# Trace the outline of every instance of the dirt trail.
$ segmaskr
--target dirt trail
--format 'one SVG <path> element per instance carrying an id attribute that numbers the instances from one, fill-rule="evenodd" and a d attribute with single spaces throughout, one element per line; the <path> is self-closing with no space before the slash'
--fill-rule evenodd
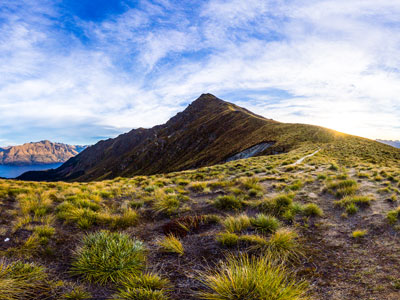
<path id="1" fill-rule="evenodd" d="M 293 165 L 297 165 L 301 163 L 307 158 L 311 157 L 318 153 L 321 149 L 319 149 L 317 150 L 311 154 L 305 156 L 296 161 Z"/>

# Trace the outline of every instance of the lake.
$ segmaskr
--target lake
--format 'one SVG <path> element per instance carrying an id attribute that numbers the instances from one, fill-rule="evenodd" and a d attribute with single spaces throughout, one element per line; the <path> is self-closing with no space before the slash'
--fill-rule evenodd
<path id="1" fill-rule="evenodd" d="M 39 171 L 44 170 L 53 169 L 57 168 L 63 164 L 61 163 L 57 163 L 53 164 L 48 164 L 30 165 L 22 166 L 4 165 L 0 165 L 0 177 L 9 178 L 14 178 L 28 171 Z"/>

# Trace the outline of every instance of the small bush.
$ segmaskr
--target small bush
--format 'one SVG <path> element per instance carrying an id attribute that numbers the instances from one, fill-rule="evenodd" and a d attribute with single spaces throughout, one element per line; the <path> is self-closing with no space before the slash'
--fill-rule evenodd
<path id="1" fill-rule="evenodd" d="M 180 255 L 181 257 L 184 253 L 184 248 L 180 240 L 174 236 L 173 235 L 169 235 L 165 237 L 157 243 L 161 248 L 163 252 L 176 253 Z"/>
<path id="2" fill-rule="evenodd" d="M 307 299 L 306 292 L 307 290 L 305 282 L 296 282 L 283 266 L 275 264 L 269 257 L 249 257 L 246 253 L 237 257 L 228 256 L 227 260 L 219 266 L 217 270 L 201 274 L 200 279 L 208 290 L 199 292 L 200 299 L 213 300 L 255 300 L 259 299 L 278 300 L 303 300 Z"/>
<path id="3" fill-rule="evenodd" d="M 131 239 L 128 235 L 121 233 L 114 233 L 106 231 L 102 231 L 94 233 L 88 234 L 83 240 L 82 244 L 75 252 L 71 270 L 72 275 L 81 275 L 85 279 L 91 282 L 96 282 L 102 284 L 110 282 L 118 282 L 130 274 L 139 274 L 144 267 L 145 257 L 145 251 L 143 243 L 140 241 Z"/>
<path id="4" fill-rule="evenodd" d="M 264 233 L 271 232 L 275 232 L 281 225 L 279 220 L 275 217 L 263 214 L 258 214 L 256 217 L 251 219 L 251 223 L 254 228 L 259 232 Z"/>

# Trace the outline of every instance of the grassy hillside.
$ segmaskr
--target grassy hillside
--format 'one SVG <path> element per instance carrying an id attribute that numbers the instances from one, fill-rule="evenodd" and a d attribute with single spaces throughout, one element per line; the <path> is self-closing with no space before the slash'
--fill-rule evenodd
<path id="1" fill-rule="evenodd" d="M 398 202 L 400 195 L 400 181 L 399 152 L 393 148 L 366 140 L 325 130 L 329 143 L 301 143 L 289 153 L 251 158 L 187 171 L 83 183 L 55 183 L 0 180 L 0 299 L 251 299 L 299 300 L 304 299 L 400 299 L 400 210 Z M 295 162 L 318 149 L 318 153 L 299 164 Z"/>
<path id="2" fill-rule="evenodd" d="M 147 175 L 177 171 L 202 167 L 224 162 L 231 156 L 260 143 L 271 142 L 275 144 L 260 154 L 273 154 L 287 152 L 308 145 L 318 145 L 322 147 L 334 147 L 338 153 L 352 151 L 356 155 L 375 157 L 379 160 L 396 159 L 400 158 L 400 151 L 373 141 L 343 134 L 321 127 L 302 124 L 286 124 L 261 117 L 231 103 L 221 100 L 210 94 L 204 94 L 190 105 L 187 109 L 173 117 L 165 124 L 148 129 L 137 129 L 113 139 L 102 141 L 90 147 L 54 171 L 44 172 L 28 172 L 19 178 L 26 180 L 69 180 L 84 181 L 109 179 L 121 176 Z M 375 155 L 377 150 L 381 155 Z"/>

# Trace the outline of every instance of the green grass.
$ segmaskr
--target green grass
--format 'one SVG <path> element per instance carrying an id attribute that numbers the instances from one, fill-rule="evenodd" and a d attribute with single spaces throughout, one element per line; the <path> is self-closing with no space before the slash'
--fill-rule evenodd
<path id="1" fill-rule="evenodd" d="M 227 231 L 232 233 L 236 232 L 240 232 L 245 230 L 249 228 L 251 226 L 250 219 L 247 215 L 243 214 L 242 214 L 238 216 L 230 216 L 223 220 L 222 224 L 226 230 Z"/>
<path id="2" fill-rule="evenodd" d="M 323 211 L 317 204 L 313 203 L 309 203 L 302 206 L 302 211 L 304 215 L 309 216 L 316 216 L 320 217 L 324 215 Z"/>
<path id="3" fill-rule="evenodd" d="M 232 195 L 226 195 L 222 196 L 219 196 L 215 199 L 214 204 L 218 209 L 225 210 L 237 210 L 241 209 L 243 204 L 241 199 L 236 197 Z"/>
<path id="4" fill-rule="evenodd" d="M 168 280 L 162 278 L 156 274 L 149 273 L 147 274 L 142 274 L 138 276 L 129 276 L 122 281 L 119 285 L 118 291 L 113 297 L 113 299 L 124 300 L 165 300 L 169 299 L 168 294 L 170 289 L 170 285 Z"/>
<path id="5" fill-rule="evenodd" d="M 161 248 L 163 252 L 174 253 L 176 253 L 180 255 L 181 257 L 184 253 L 184 248 L 181 242 L 178 238 L 173 235 L 168 235 L 161 240 L 156 243 L 161 247 Z"/>
<path id="6" fill-rule="evenodd" d="M 274 232 L 278 229 L 280 228 L 281 224 L 279 220 L 276 217 L 268 215 L 263 214 L 259 214 L 255 216 L 257 217 L 251 219 L 251 224 L 258 232 L 263 233 Z"/>
<path id="7" fill-rule="evenodd" d="M 217 234 L 216 238 L 217 242 L 224 246 L 228 247 L 232 247 L 238 244 L 239 240 L 239 236 L 237 234 L 228 232 L 225 232 Z"/>
<path id="8" fill-rule="evenodd" d="M 352 237 L 356 239 L 363 237 L 367 234 L 367 230 L 356 230 L 352 232 Z"/>
<path id="9" fill-rule="evenodd" d="M 70 291 L 68 292 L 63 294 L 61 297 L 62 300 L 81 300 L 92 299 L 92 295 L 88 292 L 82 287 L 78 286 L 79 287 L 75 287 Z"/>
<path id="10" fill-rule="evenodd" d="M 253 300 L 306 300 L 307 284 L 304 282 L 296 282 L 288 271 L 282 265 L 274 264 L 270 257 L 250 257 L 246 254 L 241 254 L 237 257 L 233 256 L 228 256 L 225 262 L 220 265 L 218 269 L 207 272 L 200 275 L 200 279 L 205 287 L 204 291 L 199 292 L 199 298 L 209 300 Z"/>
<path id="11" fill-rule="evenodd" d="M 114 233 L 106 231 L 102 231 L 89 234 L 82 240 L 82 245 L 78 247 L 74 254 L 74 258 L 71 269 L 71 274 L 81 276 L 86 280 L 90 282 L 96 282 L 102 284 L 110 282 L 118 282 L 130 274 L 140 274 L 145 262 L 145 249 L 143 243 L 140 241 L 132 239 L 127 235 L 122 233 Z"/>
<path id="12" fill-rule="evenodd" d="M 355 180 L 347 179 L 346 180 L 342 180 L 338 181 L 328 184 L 328 189 L 332 191 L 332 192 L 335 191 L 335 193 L 338 198 L 346 196 L 353 195 L 357 192 L 358 188 L 358 184 Z"/>
<path id="13" fill-rule="evenodd" d="M 395 209 L 388 212 L 387 215 L 387 219 L 389 222 L 389 223 L 393 225 L 394 224 L 397 222 L 400 216 L 400 205 L 399 207 Z"/>
<path id="14" fill-rule="evenodd" d="M 22 299 L 27 300 L 40 299 L 44 299 L 50 296 L 51 292 L 51 284 L 48 280 L 44 268 L 33 264 L 29 264 L 21 262 L 6 263 L 3 259 L 0 262 L 0 299 L 5 300 L 18 300 Z"/>
<path id="15" fill-rule="evenodd" d="M 128 208 L 123 211 L 122 215 L 115 218 L 113 225 L 114 228 L 123 229 L 127 228 L 128 227 L 137 225 L 139 216 L 138 217 L 138 213 L 134 210 Z"/>
<path id="16" fill-rule="evenodd" d="M 297 241 L 298 237 L 297 233 L 292 230 L 286 228 L 282 228 L 278 230 L 278 231 L 271 235 L 270 239 L 268 241 L 267 249 L 271 256 L 274 257 L 281 259 L 279 260 L 284 260 L 290 258 L 296 258 L 303 254 Z"/>
<path id="17" fill-rule="evenodd" d="M 337 201 L 335 201 L 335 205 L 337 205 L 341 207 L 347 207 L 352 204 L 356 205 L 358 207 L 363 207 L 371 205 L 371 201 L 374 201 L 374 198 L 370 196 L 347 196 L 342 199 Z"/>

